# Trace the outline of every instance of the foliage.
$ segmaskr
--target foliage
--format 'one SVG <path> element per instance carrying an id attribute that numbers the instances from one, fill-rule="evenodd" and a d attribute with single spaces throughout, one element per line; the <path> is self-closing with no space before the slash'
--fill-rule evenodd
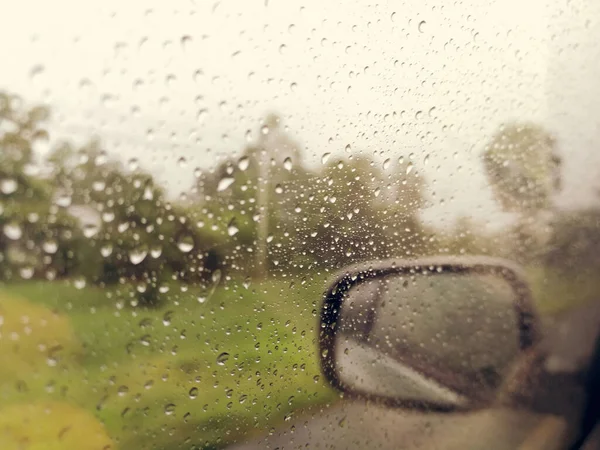
<path id="1" fill-rule="evenodd" d="M 561 183 L 560 175 L 561 161 L 556 151 L 556 143 L 554 138 L 544 129 L 532 123 L 512 123 L 503 126 L 492 138 L 486 147 L 482 155 L 483 164 L 494 193 L 500 205 L 507 211 L 530 213 L 549 208 L 551 204 L 552 197 L 560 187 Z"/>

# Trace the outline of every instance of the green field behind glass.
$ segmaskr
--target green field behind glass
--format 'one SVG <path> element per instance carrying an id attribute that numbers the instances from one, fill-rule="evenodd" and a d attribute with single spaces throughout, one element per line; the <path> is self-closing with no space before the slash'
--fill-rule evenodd
<path id="1" fill-rule="evenodd" d="M 216 290 L 204 303 L 199 303 L 193 288 L 182 291 L 180 286 L 172 286 L 165 306 L 158 309 L 146 309 L 116 306 L 118 301 L 107 297 L 108 291 L 93 287 L 78 288 L 63 282 L 33 282 L 0 287 L 0 313 L 3 317 L 0 368 L 0 428 L 13 425 L 23 416 L 40 417 L 46 423 L 56 420 L 54 428 L 50 423 L 39 435 L 36 449 L 69 448 L 69 414 L 75 416 L 88 410 L 90 434 L 98 425 L 93 416 L 102 422 L 114 448 L 141 449 L 210 448 L 219 447 L 249 433 L 258 433 L 292 417 L 293 411 L 309 405 L 324 404 L 337 398 L 320 376 L 316 351 L 317 310 L 323 285 L 290 285 L 289 281 L 270 281 L 245 286 L 231 281 Z M 74 448 L 95 448 L 93 439 Z M 33 433 L 23 428 L 21 437 L 13 437 L 13 441 Z M 43 342 L 53 343 L 51 348 L 37 348 Z M 49 406 L 60 412 L 44 415 Z"/>
<path id="2" fill-rule="evenodd" d="M 225 279 L 202 304 L 198 300 L 199 292 L 193 287 L 172 284 L 163 307 L 151 309 L 129 306 L 126 286 L 119 291 L 87 286 L 79 289 L 67 282 L 29 282 L 0 285 L 0 430 L 0 448 L 13 449 L 25 443 L 34 450 L 115 448 L 172 450 L 182 448 L 219 448 L 248 435 L 264 434 L 309 406 L 327 406 L 339 398 L 324 382 L 318 366 L 316 337 L 321 296 L 325 285 L 321 278 L 304 284 L 284 280 L 244 283 Z M 598 292 L 596 281 L 543 276 L 541 271 L 530 271 L 530 279 L 539 309 L 545 314 L 554 314 Z"/>

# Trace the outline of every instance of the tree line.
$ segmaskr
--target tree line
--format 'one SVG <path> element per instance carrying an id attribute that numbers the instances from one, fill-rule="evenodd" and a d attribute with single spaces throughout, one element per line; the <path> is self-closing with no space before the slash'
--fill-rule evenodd
<path id="1" fill-rule="evenodd" d="M 286 133 L 275 114 L 267 118 L 261 127 L 257 141 L 219 163 L 214 169 L 196 169 L 194 183 L 186 200 L 170 199 L 164 187 L 134 160 L 126 164 L 107 153 L 98 139 L 79 146 L 67 141 L 55 145 L 42 161 L 35 148 L 49 142 L 48 122 L 50 111 L 42 106 L 27 107 L 18 96 L 0 92 L 0 280 L 75 278 L 94 285 L 135 284 L 140 301 L 151 305 L 159 300 L 161 289 L 175 281 L 207 283 L 224 273 L 242 277 L 295 276 L 334 270 L 354 262 L 392 257 L 405 257 L 441 253 L 478 253 L 499 254 L 527 261 L 541 261 L 567 270 L 579 259 L 599 264 L 598 257 L 584 243 L 598 241 L 599 209 L 566 214 L 552 210 L 552 198 L 560 188 L 560 162 L 552 135 L 534 124 L 511 124 L 500 129 L 482 152 L 482 163 L 499 204 L 519 217 L 508 234 L 485 235 L 467 218 L 460 219 L 453 230 L 442 232 L 422 223 L 419 214 L 425 203 L 426 179 L 409 155 L 382 163 L 358 153 L 341 159 L 326 154 L 315 168 L 303 161 L 299 145 Z M 579 248 L 570 244 L 571 239 L 581 243 Z M 545 235 L 540 230 L 555 230 Z"/>

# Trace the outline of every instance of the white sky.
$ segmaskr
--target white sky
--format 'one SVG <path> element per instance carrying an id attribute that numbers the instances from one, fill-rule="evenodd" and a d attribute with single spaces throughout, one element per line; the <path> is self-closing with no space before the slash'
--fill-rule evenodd
<path id="1" fill-rule="evenodd" d="M 29 100 L 50 103 L 56 115 L 50 132 L 77 139 L 97 135 L 105 141 L 108 150 L 126 159 L 134 157 L 164 180 L 173 194 L 188 191 L 195 166 L 209 167 L 225 155 L 241 151 L 249 129 L 254 137 L 266 112 L 279 111 L 292 136 L 304 145 L 308 163 L 318 165 L 323 152 L 343 155 L 346 145 L 382 159 L 414 153 L 417 166 L 429 155 L 425 173 L 437 204 L 425 216 L 437 222 L 463 213 L 491 223 L 501 221 L 480 167 L 479 154 L 485 142 L 501 122 L 512 120 L 535 120 L 557 134 L 566 164 L 566 189 L 560 201 L 569 207 L 590 201 L 600 168 L 598 101 L 600 97 L 600 4 L 597 0 L 561 1 L 544 0 L 386 1 L 288 0 L 160 1 L 0 0 L 3 26 L 0 30 L 0 86 Z M 176 163 L 182 156 L 188 161 L 184 168 Z"/>

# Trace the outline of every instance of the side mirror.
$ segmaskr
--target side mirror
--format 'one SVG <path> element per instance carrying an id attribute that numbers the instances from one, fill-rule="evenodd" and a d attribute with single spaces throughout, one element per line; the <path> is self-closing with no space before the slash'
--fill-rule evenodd
<path id="1" fill-rule="evenodd" d="M 470 410 L 490 405 L 518 356 L 538 340 L 538 321 L 529 289 L 518 268 L 506 260 L 484 257 L 439 257 L 418 260 L 368 264 L 348 269 L 336 278 L 327 291 L 321 313 L 320 350 L 322 371 L 332 386 L 351 396 L 377 401 L 393 407 L 406 407 L 440 411 Z"/>

